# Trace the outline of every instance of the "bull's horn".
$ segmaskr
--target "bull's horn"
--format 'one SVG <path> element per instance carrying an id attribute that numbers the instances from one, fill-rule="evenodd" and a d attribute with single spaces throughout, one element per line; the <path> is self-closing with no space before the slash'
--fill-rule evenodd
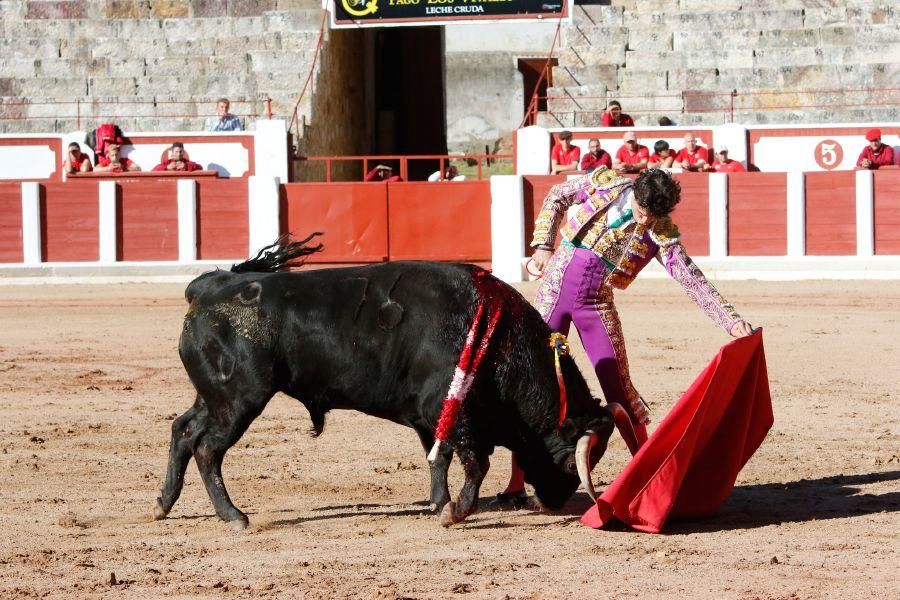
<path id="1" fill-rule="evenodd" d="M 580 480 L 583 486 L 592 500 L 596 503 L 597 495 L 590 476 L 590 457 L 593 447 L 598 441 L 598 436 L 596 432 L 588 430 L 584 435 L 580 437 L 576 445 L 575 456 L 576 466 Z"/>

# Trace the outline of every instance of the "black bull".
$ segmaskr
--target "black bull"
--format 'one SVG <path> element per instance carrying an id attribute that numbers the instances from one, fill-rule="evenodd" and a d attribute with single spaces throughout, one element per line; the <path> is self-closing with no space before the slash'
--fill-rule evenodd
<path id="1" fill-rule="evenodd" d="M 559 427 L 559 392 L 548 328 L 534 308 L 514 289 L 482 271 L 478 288 L 472 284 L 479 267 L 468 265 L 410 262 L 299 272 L 277 272 L 291 260 L 318 249 L 298 242 L 276 245 L 230 270 L 203 274 L 188 285 L 185 295 L 189 304 L 179 345 L 182 362 L 198 394 L 192 407 L 173 422 L 167 476 L 154 512 L 157 519 L 165 518 L 180 495 L 187 465 L 193 456 L 218 516 L 236 528 L 244 528 L 249 520 L 230 500 L 221 473 L 223 458 L 278 391 L 298 399 L 309 411 L 315 436 L 322 431 L 328 410 L 352 409 L 414 428 L 426 452 L 431 448 L 442 405 L 478 304 L 485 294 L 502 297 L 502 314 L 450 438 L 430 467 L 430 500 L 445 525 L 460 521 L 476 509 L 479 489 L 490 464 L 488 458 L 497 445 L 513 450 L 540 503 L 558 509 L 576 490 L 582 477 L 602 456 L 614 424 L 609 412 L 594 399 L 572 359 L 563 355 L 561 365 L 567 393 L 567 418 Z M 455 450 L 463 466 L 465 480 L 456 502 L 451 503 L 446 475 Z"/>

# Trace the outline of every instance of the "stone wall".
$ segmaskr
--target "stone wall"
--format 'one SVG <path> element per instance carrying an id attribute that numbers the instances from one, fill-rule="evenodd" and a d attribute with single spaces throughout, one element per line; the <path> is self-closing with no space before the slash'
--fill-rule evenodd
<path id="1" fill-rule="evenodd" d="M 265 114 L 265 98 L 271 96 L 273 113 L 288 119 L 309 69 L 322 15 L 319 0 L 47 0 L 43 1 L 5 0 L 0 3 L 0 132 L 61 132 L 92 128 L 97 122 L 116 121 L 126 130 L 165 131 L 199 129 L 205 116 L 214 113 L 214 101 L 222 95 L 232 99 L 232 112 L 243 115 Z"/>
<path id="2" fill-rule="evenodd" d="M 563 46 L 549 95 L 566 98 L 551 103 L 550 114 L 541 115 L 541 123 L 548 126 L 595 126 L 608 100 L 619 99 L 638 125 L 655 125 L 660 115 L 668 115 L 681 124 L 717 124 L 730 119 L 744 124 L 895 121 L 900 119 L 900 9 L 890 2 L 874 0 L 724 0 L 712 3 L 705 0 L 613 0 L 609 6 L 576 5 L 572 23 L 563 29 Z M 730 92 L 735 91 L 732 117 Z M 792 90 L 812 90 L 803 94 Z"/>

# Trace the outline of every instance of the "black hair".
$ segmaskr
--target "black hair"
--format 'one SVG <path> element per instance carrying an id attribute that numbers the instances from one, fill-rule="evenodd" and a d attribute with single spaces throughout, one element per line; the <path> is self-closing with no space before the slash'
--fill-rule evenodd
<path id="1" fill-rule="evenodd" d="M 617 100 L 613 100 L 608 103 L 607 108 L 608 109 L 613 106 L 616 106 L 620 108 L 621 110 L 621 105 Z"/>
<path id="2" fill-rule="evenodd" d="M 650 214 L 656 217 L 665 216 L 672 212 L 680 199 L 681 188 L 679 183 L 673 179 L 669 173 L 660 169 L 648 169 L 639 175 L 634 184 L 635 199 L 638 205 L 647 209 Z"/>
<path id="3" fill-rule="evenodd" d="M 80 145 L 77 143 L 79 142 L 71 142 L 68 146 L 68 148 L 76 147 L 77 148 L 80 150 Z"/>
<path id="4" fill-rule="evenodd" d="M 669 143 L 664 140 L 658 140 L 654 145 L 654 150 L 657 154 L 661 152 L 669 149 Z"/>
<path id="5" fill-rule="evenodd" d="M 182 142 L 178 141 L 174 142 L 173 142 L 171 146 L 173 149 L 177 147 L 178 148 L 184 149 L 184 146 Z"/>
<path id="6" fill-rule="evenodd" d="M 673 126 L 674 124 L 670 118 L 666 116 L 663 116 L 659 118 L 658 123 L 659 126 Z"/>

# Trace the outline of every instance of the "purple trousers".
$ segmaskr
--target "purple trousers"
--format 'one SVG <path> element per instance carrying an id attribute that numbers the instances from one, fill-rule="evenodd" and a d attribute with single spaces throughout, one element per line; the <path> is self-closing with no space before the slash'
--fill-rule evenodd
<path id="1" fill-rule="evenodd" d="M 618 402 L 627 410 L 634 424 L 649 423 L 649 410 L 631 382 L 621 325 L 614 303 L 613 289 L 607 282 L 610 272 L 605 262 L 592 251 L 563 245 L 556 252 L 545 270 L 536 299 L 538 310 L 553 331 L 567 334 L 573 321 L 596 374 L 607 403 Z"/>

